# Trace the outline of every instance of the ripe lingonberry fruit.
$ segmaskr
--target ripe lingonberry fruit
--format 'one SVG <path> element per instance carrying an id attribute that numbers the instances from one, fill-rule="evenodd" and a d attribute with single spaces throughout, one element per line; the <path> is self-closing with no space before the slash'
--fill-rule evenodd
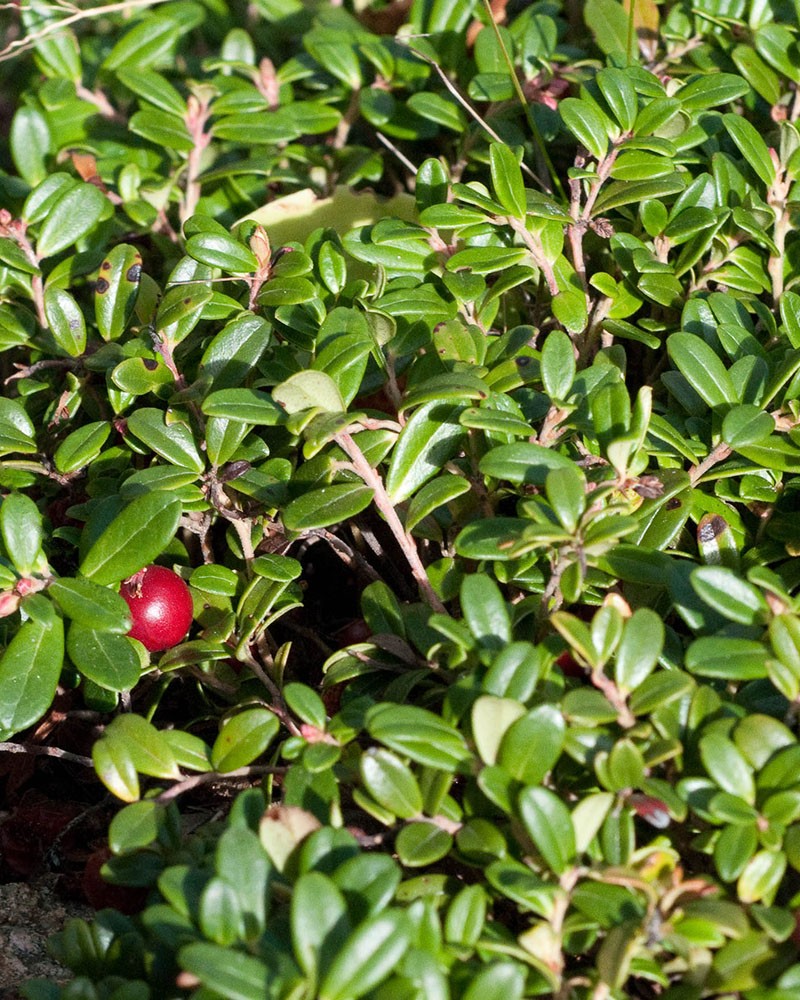
<path id="1" fill-rule="evenodd" d="M 122 583 L 120 592 L 130 609 L 133 624 L 128 636 L 141 642 L 150 652 L 161 651 L 179 643 L 188 632 L 193 616 L 191 595 L 188 586 L 179 576 L 167 568 L 152 564 Z"/>

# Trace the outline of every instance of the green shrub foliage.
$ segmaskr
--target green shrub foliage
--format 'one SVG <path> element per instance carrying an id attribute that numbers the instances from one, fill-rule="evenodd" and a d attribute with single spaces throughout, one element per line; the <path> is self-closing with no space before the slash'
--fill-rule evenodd
<path id="1" fill-rule="evenodd" d="M 96 776 L 123 803 L 109 830 L 108 879 L 147 891 L 143 912 L 70 922 L 52 945 L 74 979 L 26 986 L 31 1000 L 313 1000 L 422 1000 L 796 998 L 800 984 L 794 912 L 800 901 L 800 571 L 800 382 L 798 12 L 791 2 L 607 0 L 492 4 L 449 0 L 380 3 L 194 0 L 75 9 L 35 0 L 0 11 L 4 146 L 0 166 L 0 540 L 0 741 L 18 740 L 49 711 L 59 684 L 96 715 Z M 152 657 L 133 639 L 119 584 L 154 561 L 177 569 L 192 591 L 196 619 L 186 642 Z M 244 787 L 227 813 L 191 832 L 180 811 L 196 788 Z M 313 602 L 308 561 L 322 550 L 333 585 Z M 325 609 L 337 588 L 352 600 L 348 614 Z"/>

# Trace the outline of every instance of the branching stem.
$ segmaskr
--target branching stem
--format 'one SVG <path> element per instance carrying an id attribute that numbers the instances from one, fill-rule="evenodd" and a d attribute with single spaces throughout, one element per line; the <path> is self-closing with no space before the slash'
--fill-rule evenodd
<path id="1" fill-rule="evenodd" d="M 374 490 L 374 500 L 402 551 L 406 559 L 423 598 L 437 612 L 446 613 L 446 609 L 432 588 L 421 560 L 413 537 L 405 530 L 387 493 L 380 475 L 370 465 L 350 433 L 344 431 L 335 436 L 336 441 L 348 456 L 355 471 L 366 485 Z"/>

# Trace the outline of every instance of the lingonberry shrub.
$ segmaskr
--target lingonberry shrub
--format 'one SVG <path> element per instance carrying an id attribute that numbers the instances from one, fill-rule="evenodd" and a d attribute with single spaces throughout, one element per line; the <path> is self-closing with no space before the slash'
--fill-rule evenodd
<path id="1" fill-rule="evenodd" d="M 1 10 L 0 345 L 5 392 L 0 400 L 0 739 L 32 753 L 82 738 L 99 780 L 125 806 L 110 820 L 108 878 L 146 892 L 143 912 L 68 924 L 53 945 L 75 982 L 29 984 L 26 996 L 293 998 L 524 997 L 784 1000 L 799 989 L 794 912 L 800 903 L 798 500 L 800 389 L 798 18 L 793 3 L 586 0 L 576 3 L 181 2 L 78 10 L 36 0 Z M 175 567 L 190 589 L 196 623 L 145 657 L 119 586 L 155 562 Z"/>

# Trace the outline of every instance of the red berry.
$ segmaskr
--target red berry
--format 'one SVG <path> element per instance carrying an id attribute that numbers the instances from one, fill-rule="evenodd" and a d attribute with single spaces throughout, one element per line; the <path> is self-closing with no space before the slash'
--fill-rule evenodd
<path id="1" fill-rule="evenodd" d="M 128 636 L 138 640 L 151 652 L 164 650 L 179 643 L 187 634 L 193 618 L 192 598 L 188 586 L 179 576 L 167 568 L 152 564 L 122 583 L 120 593 L 130 608 L 133 624 Z"/>

